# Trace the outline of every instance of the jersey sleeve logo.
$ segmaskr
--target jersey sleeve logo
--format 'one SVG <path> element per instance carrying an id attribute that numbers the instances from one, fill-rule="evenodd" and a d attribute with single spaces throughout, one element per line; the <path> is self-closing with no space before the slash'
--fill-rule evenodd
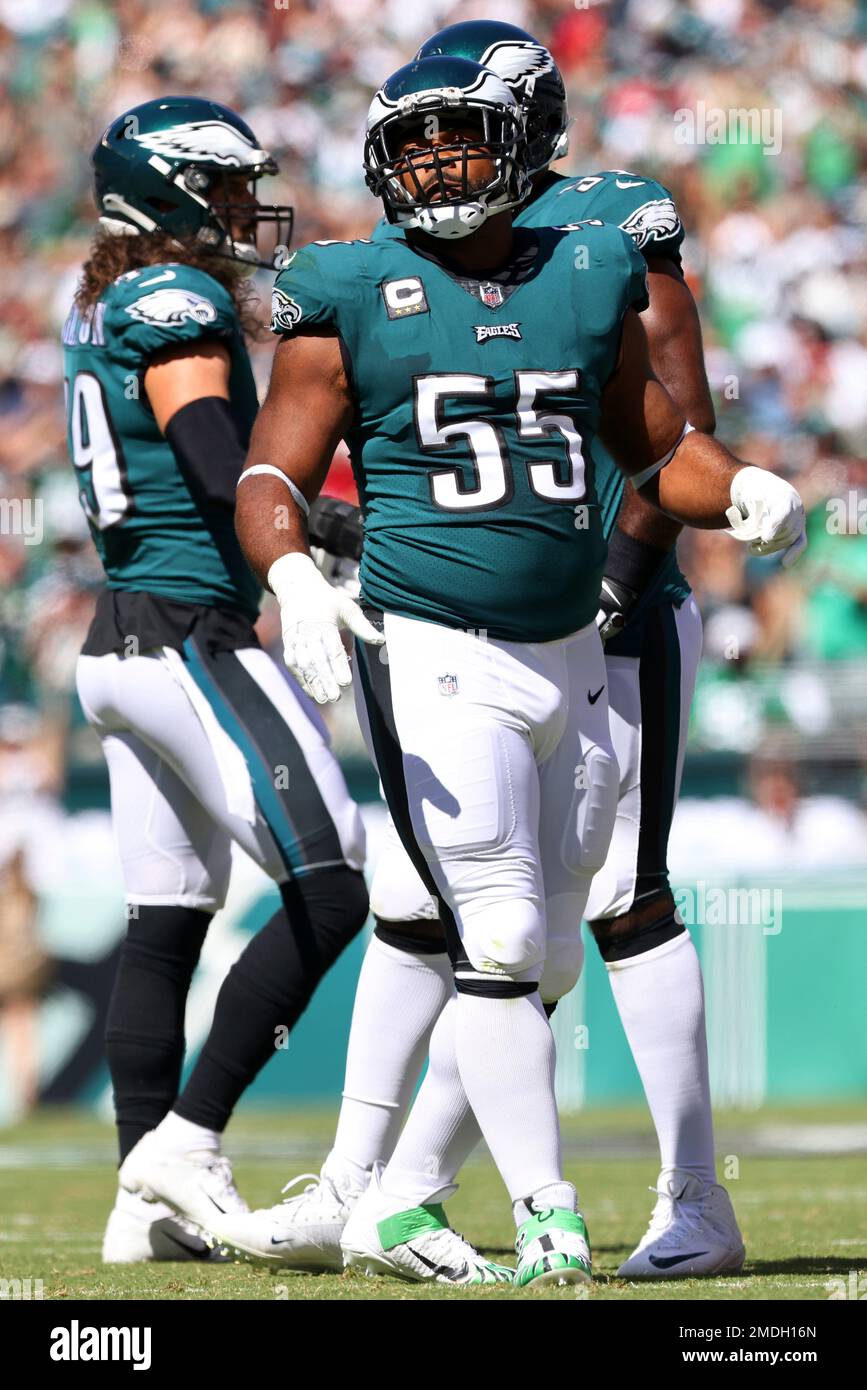
<path id="1" fill-rule="evenodd" d="M 644 203 L 619 224 L 622 230 L 631 236 L 637 248 L 641 251 L 651 241 L 665 241 L 681 233 L 682 227 L 676 207 L 672 199 L 666 198 Z"/>
<path id="2" fill-rule="evenodd" d="M 303 309 L 295 300 L 278 288 L 273 288 L 272 293 L 272 306 L 271 331 L 276 333 L 285 332 L 291 332 L 303 318 Z"/>
<path id="3" fill-rule="evenodd" d="M 168 326 L 179 326 L 186 321 L 192 321 L 203 326 L 217 321 L 217 311 L 215 305 L 206 297 L 186 289 L 167 287 L 150 293 L 136 300 L 126 308 L 125 312 L 139 322 L 160 324 Z"/>

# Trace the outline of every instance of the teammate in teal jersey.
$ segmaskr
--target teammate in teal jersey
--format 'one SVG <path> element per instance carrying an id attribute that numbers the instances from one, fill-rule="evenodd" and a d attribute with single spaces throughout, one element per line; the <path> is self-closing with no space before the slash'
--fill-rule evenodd
<path id="1" fill-rule="evenodd" d="M 668 838 L 679 786 L 691 703 L 701 648 L 701 617 L 677 562 L 675 545 L 681 526 L 641 498 L 597 438 L 591 445 L 602 532 L 609 543 L 598 618 L 605 644 L 612 737 L 621 773 L 620 799 L 610 851 L 591 888 L 586 910 L 647 1095 L 660 1145 L 658 1196 L 649 1231 L 619 1272 L 628 1277 L 668 1278 L 731 1270 L 743 1260 L 743 1245 L 728 1195 L 716 1181 L 702 980 L 697 953 L 676 912 L 667 872 Z M 418 56 L 452 54 L 482 62 L 503 78 L 525 110 L 533 188 L 515 217 L 515 226 L 546 227 L 596 217 L 626 230 L 647 263 L 650 306 L 643 316 L 653 370 L 693 425 L 712 434 L 716 422 L 705 373 L 697 309 L 679 267 L 684 229 L 669 189 L 643 175 L 617 169 L 565 177 L 549 167 L 567 152 L 568 117 L 564 84 L 551 54 L 526 31 L 497 21 L 466 21 L 441 30 L 422 45 Z M 379 862 L 372 886 L 372 904 L 379 920 L 430 918 L 436 910 L 394 836 Z M 404 237 L 401 228 L 383 219 L 372 237 Z"/>
<path id="2" fill-rule="evenodd" d="M 359 709 L 403 846 L 438 904 L 457 984 L 433 1031 L 428 1074 L 389 1164 L 353 1204 L 341 1241 L 344 1259 L 369 1270 L 465 1283 L 498 1277 L 447 1225 L 440 1203 L 480 1127 L 515 1203 L 519 1284 L 588 1279 L 589 1250 L 573 1187 L 563 1181 L 553 1080 L 553 1044 L 545 1009 L 574 984 L 580 962 L 579 924 L 591 876 L 604 860 L 616 809 L 617 773 L 609 737 L 605 666 L 594 618 L 600 558 L 592 475 L 580 438 L 599 432 L 624 469 L 655 503 L 688 523 L 721 527 L 734 504 L 762 511 L 765 548 L 798 548 L 804 509 L 788 483 L 737 462 L 707 435 L 691 430 L 650 371 L 638 309 L 645 307 L 644 266 L 626 234 L 602 224 L 551 230 L 512 228 L 511 211 L 525 194 L 526 140 L 519 109 L 507 87 L 487 70 L 464 59 L 427 58 L 403 68 L 385 83 L 371 105 L 365 160 L 368 182 L 407 233 L 406 242 L 314 245 L 297 254 L 277 280 L 274 329 L 283 336 L 239 491 L 236 521 L 244 552 L 280 602 L 287 665 L 318 700 L 334 699 L 351 678 L 338 628 L 356 631 Z M 304 516 L 339 437 L 348 438 L 365 516 L 362 588 L 372 627 L 337 602 L 308 556 Z M 216 1235 L 266 1259 L 281 1244 L 290 1264 L 297 1230 L 283 1203 L 274 1211 L 216 1219 Z M 275 531 L 272 508 L 292 496 L 291 528 Z M 385 1039 L 394 1027 L 394 1006 L 381 1022 Z"/>
<path id="3" fill-rule="evenodd" d="M 213 1208 L 246 1210 L 220 1148 L 220 1135 L 241 1092 L 274 1052 L 275 1028 L 293 1026 L 327 967 L 361 927 L 367 912 L 361 824 L 316 712 L 260 647 L 254 631 L 260 588 L 242 556 L 233 525 L 235 487 L 258 404 L 245 342 L 242 274 L 263 261 L 255 236 L 261 222 L 288 231 L 290 208 L 261 208 L 254 193 L 258 179 L 277 170 L 247 125 L 228 108 L 197 98 L 168 98 L 140 105 L 111 124 L 93 153 L 101 225 L 64 329 L 69 448 L 86 514 L 108 579 L 78 665 L 77 686 L 85 713 L 101 739 L 110 774 L 112 817 L 120 851 L 129 921 L 109 1011 L 105 1047 L 113 1084 L 121 1161 L 120 1186 L 102 1246 L 106 1263 L 214 1257 L 200 1230 Z M 279 884 L 283 907 L 251 941 L 224 981 L 207 1043 L 180 1097 L 186 994 L 211 919 L 226 897 L 233 839 Z M 311 529 L 336 521 L 327 503 Z"/>

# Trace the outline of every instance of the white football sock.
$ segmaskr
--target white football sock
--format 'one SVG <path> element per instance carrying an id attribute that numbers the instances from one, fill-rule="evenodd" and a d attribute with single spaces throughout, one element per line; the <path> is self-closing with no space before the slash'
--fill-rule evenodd
<path id="1" fill-rule="evenodd" d="M 456 1070 L 492 1155 L 513 1201 L 562 1180 L 560 1134 L 554 1090 L 555 1043 L 537 991 L 527 996 L 506 999 L 458 994 L 441 1016 L 430 1045 L 438 1060 L 432 1085 L 421 1089 L 407 1124 L 407 1150 L 403 1149 L 403 1135 L 383 1179 L 384 1190 L 407 1195 L 407 1173 L 428 1179 L 426 1192 L 421 1184 L 414 1199 L 424 1201 L 451 1176 L 445 1169 L 463 1160 L 475 1136 L 463 1112 L 455 1081 Z"/>
<path id="2" fill-rule="evenodd" d="M 221 1136 L 218 1132 L 198 1125 L 180 1116 L 173 1111 L 169 1111 L 152 1133 L 160 1148 L 169 1153 L 180 1155 L 198 1151 L 216 1154 L 220 1153 Z"/>
<path id="3" fill-rule="evenodd" d="M 711 1184 L 716 1180 L 702 977 L 697 953 L 688 932 L 646 953 L 606 965 L 612 991 L 644 1088 L 659 1142 L 662 1172 L 678 1167 Z"/>
<path id="4" fill-rule="evenodd" d="M 466 1159 L 481 1137 L 478 1125 L 468 1102 L 458 1067 L 455 1046 L 457 999 L 453 996 L 442 1012 L 431 1037 L 428 1068 L 422 1086 L 392 1155 L 380 1178 L 381 1189 L 388 1195 L 407 1199 L 409 1205 L 419 1205 L 431 1199 L 436 1192 L 452 1186 Z"/>
<path id="5" fill-rule="evenodd" d="M 353 1011 L 343 1098 L 332 1152 L 326 1161 L 331 1175 L 343 1168 L 355 1187 L 362 1172 L 369 1173 L 375 1162 L 389 1160 L 425 1061 L 434 1024 L 454 992 L 453 971 L 447 953 L 418 954 L 396 949 L 374 936 L 368 947 L 360 974 Z"/>

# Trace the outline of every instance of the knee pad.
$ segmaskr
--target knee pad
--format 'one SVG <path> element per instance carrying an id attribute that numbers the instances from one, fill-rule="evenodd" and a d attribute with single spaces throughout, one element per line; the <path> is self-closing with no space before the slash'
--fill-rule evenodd
<path id="1" fill-rule="evenodd" d="M 586 787 L 577 789 L 575 827 L 577 844 L 576 872 L 585 876 L 592 876 L 604 865 L 611 841 L 619 796 L 620 771 L 612 749 L 594 746 L 587 752 L 584 761 Z"/>
<path id="2" fill-rule="evenodd" d="M 584 895 L 567 893 L 546 900 L 547 935 L 546 956 L 540 986 L 540 994 L 543 1002 L 548 1003 L 558 1000 L 571 991 L 579 979 L 584 961 L 584 948 L 581 933 L 581 923 Z"/>
<path id="3" fill-rule="evenodd" d="M 532 900 L 518 898 L 499 902 L 469 903 L 462 906 L 461 915 L 464 924 L 463 949 L 473 970 L 483 975 L 525 983 L 539 982 L 545 955 L 545 919 L 539 904 Z"/>
<path id="4" fill-rule="evenodd" d="M 584 948 L 580 933 L 574 939 L 549 942 L 548 950 L 540 983 L 540 994 L 544 1003 L 553 1004 L 571 991 L 578 982 L 584 964 Z"/>

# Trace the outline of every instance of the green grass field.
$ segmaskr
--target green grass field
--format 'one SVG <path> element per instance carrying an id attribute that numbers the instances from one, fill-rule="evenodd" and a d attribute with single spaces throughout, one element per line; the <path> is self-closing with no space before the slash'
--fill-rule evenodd
<path id="1" fill-rule="evenodd" d="M 653 1199 L 647 1188 L 657 1175 L 648 1118 L 638 1110 L 590 1112 L 564 1120 L 568 1177 L 577 1184 L 592 1240 L 596 1279 L 589 1296 L 595 1300 L 827 1300 L 827 1280 L 867 1272 L 867 1164 L 867 1118 L 864 1111 L 841 1107 L 718 1115 L 718 1150 L 747 1244 L 747 1265 L 738 1276 L 643 1285 L 616 1279 L 614 1272 L 644 1231 Z M 98 1260 L 102 1232 L 113 1195 L 113 1131 L 79 1112 L 48 1111 L 0 1134 L 0 1279 L 42 1279 L 44 1299 L 313 1299 L 576 1299 L 574 1288 L 533 1292 L 497 1287 L 463 1290 L 365 1278 L 351 1270 L 342 1276 L 275 1274 L 247 1265 L 151 1264 L 105 1267 Z M 241 1191 L 254 1206 L 277 1202 L 283 1184 L 300 1172 L 317 1170 L 334 1125 L 331 1112 L 278 1114 L 247 1109 L 233 1123 L 225 1140 Z M 489 1161 L 477 1161 L 467 1166 L 459 1193 L 448 1206 L 453 1225 L 491 1255 L 512 1263 L 512 1226 L 504 1188 Z"/>

